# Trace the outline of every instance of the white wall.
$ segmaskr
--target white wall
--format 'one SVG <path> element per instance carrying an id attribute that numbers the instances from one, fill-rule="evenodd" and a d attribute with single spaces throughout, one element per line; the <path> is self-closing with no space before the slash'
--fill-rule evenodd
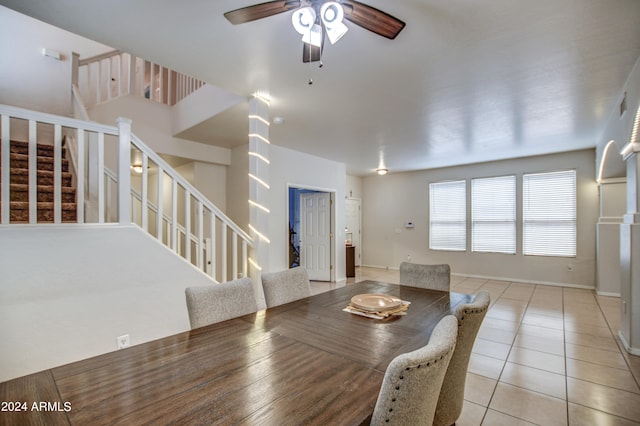
<path id="1" fill-rule="evenodd" d="M 44 23 L 0 6 L 0 26 L 2 33 L 0 40 L 0 103 L 50 113 L 69 116 L 71 112 L 71 46 L 83 57 L 90 57 L 113 49 Z M 62 57 L 60 61 L 41 55 L 42 47 L 61 52 Z"/>
<path id="2" fill-rule="evenodd" d="M 347 175 L 346 178 L 346 197 L 362 199 L 363 185 L 363 178 L 355 176 Z"/>
<path id="3" fill-rule="evenodd" d="M 595 273 L 595 232 L 598 213 L 598 195 L 594 167 L 594 150 L 587 150 L 568 153 L 447 168 L 367 177 L 363 179 L 362 229 L 363 265 L 398 268 L 400 263 L 410 257 L 414 263 L 447 263 L 451 265 L 452 273 L 457 274 L 541 283 L 577 285 L 593 288 Z M 578 215 L 577 258 L 523 256 L 520 246 L 516 255 L 441 251 L 430 250 L 428 240 L 428 183 L 447 180 L 515 174 L 520 178 L 523 173 L 559 170 L 573 168 L 577 169 Z M 416 227 L 408 229 L 403 226 L 406 221 L 412 221 Z M 519 209 L 518 218 L 519 223 L 522 215 Z M 570 263 L 574 271 L 567 271 Z M 521 235 L 520 224 L 517 235 Z"/>
<path id="4" fill-rule="evenodd" d="M 88 110 L 91 120 L 108 125 L 115 125 L 117 117 L 124 117 L 132 120 L 132 132 L 157 153 L 175 156 L 198 161 L 204 161 L 217 164 L 226 165 L 230 163 L 230 153 L 229 149 L 173 137 L 171 124 L 172 116 L 172 107 L 155 102 L 133 95 L 127 95 L 106 103 L 95 105 Z"/>
<path id="5" fill-rule="evenodd" d="M 0 229 L 0 359 L 0 382 L 45 369 L 112 351 L 117 349 L 116 337 L 129 333 L 132 345 L 188 330 L 189 324 L 184 293 L 185 287 L 211 284 L 211 280 L 137 227 L 121 227 L 108 225 L 78 228 L 74 226 L 6 227 Z"/>
<path id="6" fill-rule="evenodd" d="M 269 234 L 271 250 L 269 254 L 269 265 L 262 271 L 276 271 L 288 268 L 288 252 L 289 230 L 287 220 L 288 192 L 288 185 L 306 188 L 319 189 L 335 193 L 335 233 L 334 241 L 336 277 L 337 281 L 346 279 L 344 248 L 344 205 L 346 182 L 346 169 L 344 164 L 335 162 L 270 144 L 270 168 L 269 172 L 270 194 L 270 207 Z"/>

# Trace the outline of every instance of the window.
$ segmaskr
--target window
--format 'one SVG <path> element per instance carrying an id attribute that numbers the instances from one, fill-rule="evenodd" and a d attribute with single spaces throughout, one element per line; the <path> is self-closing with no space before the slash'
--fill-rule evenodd
<path id="1" fill-rule="evenodd" d="M 433 183 L 429 185 L 430 199 L 430 230 L 429 245 L 430 249 L 439 250 L 449 250 L 462 251 L 466 250 L 466 183 L 463 179 L 462 181 L 457 181 Z"/>
<path id="2" fill-rule="evenodd" d="M 559 256 L 571 257 L 576 255 L 576 174 L 575 170 L 523 175 L 523 254 L 528 255 Z"/>
<path id="3" fill-rule="evenodd" d="M 516 250 L 516 176 L 503 176 L 500 177 L 471 179 L 472 213 L 472 252 L 493 252 L 515 254 Z"/>

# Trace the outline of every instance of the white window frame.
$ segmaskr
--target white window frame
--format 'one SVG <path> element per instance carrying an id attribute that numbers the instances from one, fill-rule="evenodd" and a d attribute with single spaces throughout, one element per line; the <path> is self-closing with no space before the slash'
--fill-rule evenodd
<path id="1" fill-rule="evenodd" d="M 472 252 L 478 252 L 512 254 L 516 254 L 516 225 L 517 221 L 516 212 L 516 175 L 511 175 L 485 178 L 472 178 L 471 183 L 471 236 Z"/>
<path id="2" fill-rule="evenodd" d="M 522 227 L 523 255 L 567 257 L 576 257 L 577 251 L 577 179 L 575 170 L 564 170 L 551 172 L 524 174 L 522 185 L 523 200 Z"/>
<path id="3" fill-rule="evenodd" d="M 434 250 L 461 251 L 466 251 L 467 233 L 467 209 L 466 180 L 456 180 L 431 183 L 429 185 L 429 249 Z"/>

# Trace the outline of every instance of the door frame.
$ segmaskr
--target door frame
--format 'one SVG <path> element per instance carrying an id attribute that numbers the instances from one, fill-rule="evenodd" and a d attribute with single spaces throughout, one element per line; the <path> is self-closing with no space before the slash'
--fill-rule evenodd
<path id="1" fill-rule="evenodd" d="M 336 282 L 336 251 L 335 247 L 336 235 L 336 231 L 335 226 L 336 222 L 335 218 L 336 206 L 336 189 L 325 188 L 293 183 L 287 183 L 286 210 L 286 229 L 288 234 L 292 218 L 290 216 L 290 193 L 292 189 L 307 190 L 328 193 L 330 201 L 330 282 Z M 289 235 L 287 235 L 286 242 L 287 246 L 285 247 L 287 254 L 289 251 Z M 290 260 L 287 255 L 287 264 L 290 265 Z"/>
<path id="2" fill-rule="evenodd" d="M 361 198 L 351 197 L 345 197 L 345 231 L 346 229 L 346 206 L 347 202 L 352 201 L 356 201 L 358 204 L 358 218 L 359 232 L 357 240 L 357 245 L 355 245 L 355 266 L 361 266 L 362 252 L 362 219 L 361 208 L 362 202 Z"/>

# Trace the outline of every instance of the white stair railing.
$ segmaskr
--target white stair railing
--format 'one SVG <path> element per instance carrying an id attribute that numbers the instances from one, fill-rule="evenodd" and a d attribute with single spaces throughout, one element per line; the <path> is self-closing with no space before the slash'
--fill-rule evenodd
<path id="1" fill-rule="evenodd" d="M 202 81 L 154 63 L 121 51 L 114 51 L 81 60 L 74 53 L 74 61 L 77 67 L 77 80 L 72 83 L 77 84 L 83 100 L 87 106 L 98 104 L 121 96 L 130 94 L 142 97 L 164 104 L 172 106 L 204 85 Z"/>
<path id="2" fill-rule="evenodd" d="M 218 208 L 136 136 L 132 134 L 130 120 L 120 119 L 115 127 L 3 105 L 0 105 L 1 169 L 0 227 L 14 225 L 10 220 L 10 141 L 29 141 L 29 171 L 28 182 L 30 202 L 28 226 L 37 224 L 37 143 L 54 145 L 54 224 L 62 223 L 61 181 L 62 139 L 73 138 L 75 147 L 75 165 L 77 180 L 77 224 L 135 223 L 193 265 L 219 282 L 231 280 L 248 274 L 248 251 L 253 245 L 253 239 L 225 215 Z M 139 163 L 132 164 L 132 159 L 139 159 Z"/>

